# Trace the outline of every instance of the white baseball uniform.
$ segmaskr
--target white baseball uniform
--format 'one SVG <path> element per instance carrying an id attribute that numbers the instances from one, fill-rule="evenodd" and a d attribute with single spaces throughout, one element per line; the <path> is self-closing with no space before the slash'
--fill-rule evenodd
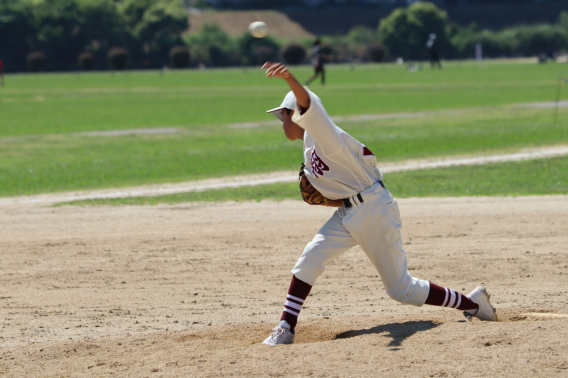
<path id="1" fill-rule="evenodd" d="M 397 203 L 390 193 L 382 184 L 382 175 L 377 166 L 376 158 L 371 151 L 340 128 L 336 126 L 327 114 L 319 98 L 309 91 L 311 102 L 309 109 L 301 116 L 297 107 L 292 120 L 304 129 L 304 144 L 305 172 L 312 185 L 329 199 L 350 199 L 351 207 L 342 206 L 332 216 L 308 245 L 292 271 L 297 278 L 312 285 L 323 272 L 327 263 L 356 245 L 360 245 L 379 273 L 389 296 L 402 303 L 420 306 L 425 302 L 430 290 L 429 282 L 412 277 L 407 269 L 406 254 L 402 247 L 400 212 Z"/>

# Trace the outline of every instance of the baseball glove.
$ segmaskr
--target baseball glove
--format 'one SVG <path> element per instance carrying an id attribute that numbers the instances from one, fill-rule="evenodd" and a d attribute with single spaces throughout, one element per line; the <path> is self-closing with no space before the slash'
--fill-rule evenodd
<path id="1" fill-rule="evenodd" d="M 327 198 L 314 187 L 310 182 L 304 172 L 305 165 L 302 163 L 299 173 L 300 187 L 300 192 L 304 201 L 310 205 L 321 205 L 335 207 L 341 207 L 343 204 L 342 200 L 331 200 Z"/>

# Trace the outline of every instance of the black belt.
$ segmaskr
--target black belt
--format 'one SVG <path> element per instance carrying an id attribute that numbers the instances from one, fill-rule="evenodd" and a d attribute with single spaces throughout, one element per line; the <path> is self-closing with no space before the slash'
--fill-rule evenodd
<path id="1" fill-rule="evenodd" d="M 353 206 L 352 202 L 353 201 L 349 199 L 352 197 L 348 198 L 345 198 L 341 200 L 346 208 L 350 208 Z M 364 201 L 360 193 L 359 192 L 356 196 L 360 203 L 363 203 Z M 381 188 L 385 188 L 385 186 L 381 179 L 377 182 L 383 187 Z"/>

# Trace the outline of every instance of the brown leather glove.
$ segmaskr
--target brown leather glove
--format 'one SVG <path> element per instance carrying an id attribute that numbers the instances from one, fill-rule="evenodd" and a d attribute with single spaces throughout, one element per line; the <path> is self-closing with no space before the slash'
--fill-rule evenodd
<path id="1" fill-rule="evenodd" d="M 314 187 L 310 182 L 304 172 L 305 164 L 304 166 L 303 162 L 299 172 L 300 188 L 300 192 L 304 201 L 310 205 L 319 205 L 335 207 L 339 207 L 343 206 L 343 200 L 331 200 L 327 198 Z"/>

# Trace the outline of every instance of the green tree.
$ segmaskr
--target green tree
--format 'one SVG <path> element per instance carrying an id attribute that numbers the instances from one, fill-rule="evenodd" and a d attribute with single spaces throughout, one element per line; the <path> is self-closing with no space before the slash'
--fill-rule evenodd
<path id="1" fill-rule="evenodd" d="M 349 40 L 353 43 L 363 45 L 367 45 L 374 42 L 377 42 L 377 36 L 372 30 L 365 26 L 357 26 L 350 30 L 347 36 Z"/>
<path id="2" fill-rule="evenodd" d="M 124 18 L 124 21 L 129 31 L 133 33 L 137 25 L 143 17 L 146 10 L 151 6 L 156 3 L 156 0 L 125 0 L 120 3 L 120 11 Z"/>
<path id="3" fill-rule="evenodd" d="M 522 56 L 534 56 L 542 54 L 547 54 L 565 50 L 568 45 L 568 30 L 561 25 L 538 24 L 536 25 L 520 26 L 504 29 L 500 31 L 483 30 L 479 31 L 472 27 L 458 28 L 451 38 L 451 42 L 454 47 L 456 53 L 456 57 L 463 58 L 473 58 L 475 45 L 479 42 L 482 47 L 484 56 L 489 57 Z"/>
<path id="4" fill-rule="evenodd" d="M 545 24 L 525 26 L 507 29 L 503 32 L 508 32 L 511 43 L 511 49 L 515 55 L 529 56 L 533 56 L 541 54 L 551 53 L 565 49 L 568 44 L 568 31 L 561 27 L 555 25 Z"/>
<path id="5" fill-rule="evenodd" d="M 369 46 L 377 46 L 378 39 L 377 37 L 377 33 L 370 29 L 364 26 L 359 26 L 354 28 L 347 34 L 346 38 L 341 38 L 332 44 L 338 55 L 349 61 L 354 60 L 361 60 L 359 61 L 371 60 L 369 54 Z"/>
<path id="6" fill-rule="evenodd" d="M 558 22 L 559 25 L 567 30 L 568 30 L 568 11 L 564 11 L 564 10 L 560 12 Z"/>
<path id="7" fill-rule="evenodd" d="M 199 32 L 188 35 L 186 39 L 187 44 L 195 61 L 206 64 L 210 64 L 214 66 L 223 66 L 239 64 L 240 62 L 239 56 L 235 41 L 217 24 L 206 23 L 202 27 Z"/>
<path id="8" fill-rule="evenodd" d="M 142 41 L 158 41 L 165 36 L 174 39 L 180 37 L 181 33 L 189 27 L 188 15 L 179 0 L 162 0 L 156 2 L 146 9 L 142 17 L 136 25 L 133 31 L 136 36 Z"/>
<path id="9" fill-rule="evenodd" d="M 117 7 L 119 4 L 118 0 L 38 0 L 33 2 L 34 17 L 38 27 L 38 31 L 33 48 L 42 51 L 46 54 L 46 70 L 65 70 L 76 69 L 78 56 L 85 51 L 93 52 L 97 61 L 97 66 L 102 67 L 106 66 L 106 55 L 111 46 L 124 45 L 127 41 L 127 31 L 125 19 Z"/>
<path id="10" fill-rule="evenodd" d="M 433 4 L 428 2 L 417 2 L 406 8 L 397 8 L 388 16 L 380 21 L 378 30 L 380 40 L 387 48 L 392 56 L 410 59 L 420 59 L 426 57 L 427 50 L 426 43 L 430 34 L 435 33 L 437 37 L 437 42 L 442 50 L 449 47 L 448 39 L 446 33 L 446 27 L 448 18 L 446 12 L 440 9 Z"/>
<path id="11" fill-rule="evenodd" d="M 506 29 L 500 32 L 496 32 L 489 30 L 484 30 L 478 31 L 471 28 L 462 28 L 451 38 L 451 42 L 454 47 L 456 57 L 463 58 L 474 58 L 475 44 L 480 43 L 482 47 L 484 57 L 502 57 L 509 56 L 513 53 L 512 48 L 513 43 L 512 36 L 509 30 Z"/>
<path id="12" fill-rule="evenodd" d="M 106 41 L 115 43 L 124 37 L 125 31 L 126 33 L 124 16 L 119 11 L 117 5 L 117 1 L 113 0 L 99 0 L 95 1 L 89 0 L 81 0 L 79 4 L 81 12 L 84 18 L 83 28 L 89 39 L 93 39 L 101 42 Z"/>
<path id="13" fill-rule="evenodd" d="M 153 57 L 154 67 L 167 62 L 170 48 L 176 45 L 182 45 L 181 33 L 188 28 L 188 18 L 182 0 L 11 0 L 0 0 L 0 51 L 7 70 L 25 69 L 27 55 L 33 51 L 45 53 L 46 70 L 69 70 L 76 69 L 79 55 L 85 52 L 93 53 L 97 62 L 96 67 L 107 67 L 107 53 L 114 46 L 122 46 L 132 52 L 133 64 L 136 65 L 136 59 Z"/>
<path id="14" fill-rule="evenodd" d="M 26 64 L 26 58 L 31 49 L 34 38 L 37 31 L 31 7 L 26 3 L 18 1 L 8 0 L 0 0 L 0 57 L 4 63 L 6 71 L 12 71 L 25 70 Z"/>
<path id="15" fill-rule="evenodd" d="M 88 43 L 88 38 L 83 27 L 85 20 L 77 0 L 43 0 L 33 8 L 38 27 L 37 39 L 34 47 L 37 50 L 43 51 L 46 56 L 46 69 L 51 70 L 68 70 L 76 68 L 77 64 L 77 57 Z"/>
<path id="16" fill-rule="evenodd" d="M 184 44 L 180 34 L 189 28 L 188 15 L 181 0 L 126 0 L 121 5 L 121 12 L 124 17 L 125 23 L 131 37 L 131 44 L 136 45 L 131 47 L 131 51 L 138 51 L 142 50 L 146 55 L 145 57 L 151 59 L 154 66 L 163 64 L 168 61 L 168 56 L 170 49 L 174 46 Z"/>
<path id="17" fill-rule="evenodd" d="M 115 0 L 99 0 L 95 1 L 89 0 L 81 0 L 80 7 L 84 20 L 82 27 L 87 37 L 87 44 L 84 49 L 94 54 L 97 68 L 106 66 L 107 60 L 107 52 L 114 46 L 123 46 L 127 44 L 127 32 L 124 17 L 119 11 Z"/>
<path id="18" fill-rule="evenodd" d="M 305 59 L 307 55 L 305 49 L 302 45 L 293 43 L 286 46 L 283 51 L 282 56 L 284 60 L 287 64 L 293 65 L 297 65 L 302 63 Z"/>
<path id="19" fill-rule="evenodd" d="M 278 59 L 280 47 L 277 41 L 269 36 L 262 38 L 256 38 L 246 32 L 238 41 L 239 49 L 243 57 L 243 64 L 248 65 L 258 65 L 263 63 L 268 60 L 276 61 Z"/>

